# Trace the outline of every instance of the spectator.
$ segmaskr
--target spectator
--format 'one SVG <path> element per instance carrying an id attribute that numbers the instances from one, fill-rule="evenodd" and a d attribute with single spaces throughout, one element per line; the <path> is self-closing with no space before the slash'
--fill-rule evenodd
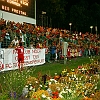
<path id="1" fill-rule="evenodd" d="M 8 44 L 9 45 L 11 41 L 10 38 L 9 33 L 5 33 L 7 34 L 5 35 L 3 43 L 4 43 L 4 48 L 8 48 Z"/>
<path id="2" fill-rule="evenodd" d="M 45 50 L 45 61 L 51 63 L 50 58 L 50 54 L 49 47 L 44 44 L 43 43 L 43 47 Z"/>
<path id="3" fill-rule="evenodd" d="M 45 46 L 51 45 L 50 48 L 51 59 L 53 60 L 57 59 L 55 58 L 56 56 L 58 60 L 60 46 L 62 45 L 62 42 L 69 42 L 67 43 L 71 44 L 75 46 L 72 48 L 71 47 L 71 51 L 73 51 L 73 57 L 79 54 L 79 47 L 83 46 L 82 51 L 80 50 L 81 55 L 88 56 L 93 55 L 91 56 L 98 55 L 100 52 L 100 47 L 99 49 L 100 43 L 100 35 L 96 36 L 95 34 L 89 34 L 89 32 L 84 33 L 84 35 L 81 31 L 81 34 L 77 32 L 73 32 L 72 34 L 69 34 L 69 31 L 64 29 L 65 30 L 61 29 L 47 27 L 35 26 L 31 24 L 22 23 L 24 24 L 17 22 L 19 23 L 12 22 L 9 20 L 8 22 L 5 20 L 1 18 L 0 21 L 0 36 L 2 37 L 0 41 L 1 43 L 1 47 L 6 48 L 8 47 L 8 44 L 10 48 L 12 44 L 12 42 L 10 46 L 9 43 L 15 39 L 15 36 L 18 37 L 19 42 L 23 42 L 25 47 L 30 47 L 30 43 L 33 43 L 31 44 L 35 46 L 33 47 L 42 48 L 43 48 L 43 44 L 47 45 Z M 90 44 L 92 44 L 92 46 L 90 49 Z M 57 56 L 54 55 L 58 54 L 57 55 Z"/>
<path id="4" fill-rule="evenodd" d="M 50 57 L 52 61 L 55 61 L 56 55 L 56 47 L 53 42 L 52 45 L 50 47 L 50 53 L 51 57 Z"/>
<path id="5" fill-rule="evenodd" d="M 18 45 L 16 44 L 20 44 L 19 43 L 18 37 L 14 36 L 16 37 L 11 41 L 13 42 L 11 42 L 14 47 Z"/>

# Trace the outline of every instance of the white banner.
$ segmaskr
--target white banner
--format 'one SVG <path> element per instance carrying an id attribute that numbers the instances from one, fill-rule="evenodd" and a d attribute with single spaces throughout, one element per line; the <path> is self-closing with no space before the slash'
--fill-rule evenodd
<path id="1" fill-rule="evenodd" d="M 14 49 L 0 49 L 0 71 L 4 71 L 18 69 L 18 60 L 17 51 Z M 45 63 L 45 49 L 24 49 L 24 63 L 25 61 L 24 66 L 31 66 L 40 65 Z"/>

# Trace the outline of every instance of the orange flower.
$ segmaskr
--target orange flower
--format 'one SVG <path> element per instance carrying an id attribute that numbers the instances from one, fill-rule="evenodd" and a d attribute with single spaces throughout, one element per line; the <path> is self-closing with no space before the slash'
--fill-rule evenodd
<path id="1" fill-rule="evenodd" d="M 35 98 L 36 98 L 36 96 L 32 97 Z"/>
<path id="2" fill-rule="evenodd" d="M 83 100 L 92 100 L 92 98 L 85 97 Z"/>
<path id="3" fill-rule="evenodd" d="M 39 97 L 38 100 L 41 100 Z"/>

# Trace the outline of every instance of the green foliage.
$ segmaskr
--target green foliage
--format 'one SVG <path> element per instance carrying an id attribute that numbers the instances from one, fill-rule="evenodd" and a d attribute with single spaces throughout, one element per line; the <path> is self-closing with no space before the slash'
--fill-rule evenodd
<path id="1" fill-rule="evenodd" d="M 9 98 L 8 94 L 4 93 L 1 93 L 0 96 L 0 100 L 7 100 Z"/>
<path id="2" fill-rule="evenodd" d="M 15 97 L 19 97 L 21 95 L 23 87 L 24 87 L 26 83 L 26 79 L 31 75 L 33 75 L 34 69 L 30 69 L 32 68 L 28 69 L 23 70 L 25 71 L 19 72 L 19 70 L 9 71 L 5 72 L 1 72 L 0 75 L 1 76 L 0 79 L 1 89 L 2 93 L 6 93 L 9 95 L 11 94 L 9 93 L 16 92 L 16 94 L 17 96 Z"/>

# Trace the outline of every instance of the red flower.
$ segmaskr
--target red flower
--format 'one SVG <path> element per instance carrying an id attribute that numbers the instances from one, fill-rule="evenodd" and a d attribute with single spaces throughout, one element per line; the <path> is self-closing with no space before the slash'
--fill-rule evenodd
<path id="1" fill-rule="evenodd" d="M 53 96 L 52 98 L 59 98 L 57 96 Z"/>
<path id="2" fill-rule="evenodd" d="M 59 94 L 58 91 L 52 93 L 53 95 L 52 99 L 53 98 L 58 98 L 58 94 Z"/>

